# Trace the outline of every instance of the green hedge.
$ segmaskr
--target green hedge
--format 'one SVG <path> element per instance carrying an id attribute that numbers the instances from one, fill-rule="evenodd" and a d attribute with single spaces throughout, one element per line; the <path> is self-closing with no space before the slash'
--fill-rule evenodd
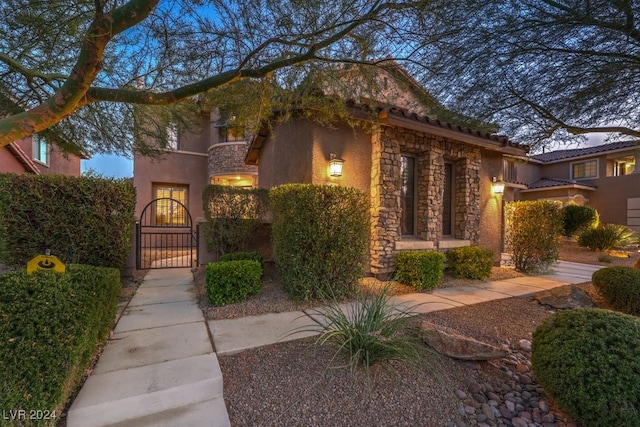
<path id="1" fill-rule="evenodd" d="M 238 260 L 234 261 L 230 261 L 211 263 L 207 264 L 205 281 L 206 281 L 208 301 L 215 306 L 221 306 L 246 300 L 249 294 L 256 294 L 262 291 L 262 269 L 259 262 L 255 260 Z"/>
<path id="2" fill-rule="evenodd" d="M 394 279 L 404 284 L 408 284 L 414 287 L 417 291 L 432 289 L 438 285 L 443 277 L 445 256 L 442 253 L 433 251 L 401 251 L 397 254 L 396 261 L 396 267 Z"/>
<path id="3" fill-rule="evenodd" d="M 488 248 L 477 246 L 470 246 L 451 249 L 446 253 L 448 268 L 454 277 L 459 278 L 480 279 L 484 279 L 490 276 L 492 272 L 493 262 L 493 252 Z"/>
<path id="4" fill-rule="evenodd" d="M 601 309 L 574 309 L 559 312 L 548 318 L 534 331 L 532 345 L 532 366 L 535 379 L 558 405 L 582 425 L 594 427 L 606 427 L 615 426 L 636 427 L 640 426 L 640 344 L 640 321 L 636 317 Z"/>
<path id="5" fill-rule="evenodd" d="M 0 407 L 7 413 L 11 410 L 55 410 L 58 417 L 64 404 L 77 387 L 99 344 L 106 339 L 114 323 L 117 304 L 121 291 L 119 270 L 115 269 L 78 265 L 68 265 L 66 274 L 40 271 L 28 276 L 24 270 L 0 274 Z"/>
<path id="6" fill-rule="evenodd" d="M 630 267 L 625 267 L 619 266 L 604 268 L 593 273 L 592 278 L 592 283 L 606 302 L 618 310 L 631 314 L 640 314 L 640 270 Z"/>
<path id="7" fill-rule="evenodd" d="M 597 251 L 608 250 L 629 244 L 632 240 L 635 234 L 631 229 L 623 225 L 615 224 L 604 224 L 599 227 L 588 229 L 582 232 L 578 238 L 578 246 L 586 247 L 593 251 Z"/>
<path id="8" fill-rule="evenodd" d="M 131 248 L 131 240 L 133 232 L 136 193 L 130 181 L 88 177 L 73 177 L 58 175 L 41 176 L 31 175 L 0 174 L 0 262 L 10 266 L 25 266 L 27 261 L 48 249 L 64 263 L 77 263 L 106 267 L 123 268 Z"/>
<path id="9" fill-rule="evenodd" d="M 505 238 L 506 245 L 510 251 L 517 270 L 527 273 L 546 272 L 558 258 L 558 248 L 557 237 L 562 229 L 562 213 L 557 204 L 547 201 L 520 201 L 508 203 L 505 210 L 507 228 Z"/>
<path id="10" fill-rule="evenodd" d="M 247 245 L 258 229 L 260 221 L 264 219 L 268 211 L 268 189 L 249 189 L 218 185 L 208 185 L 203 192 L 203 205 L 205 218 L 204 229 L 204 234 L 209 251 L 215 251 L 220 254 L 242 251 L 247 249 Z"/>
<path id="11" fill-rule="evenodd" d="M 256 252 L 235 252 L 222 255 L 219 260 L 221 262 L 243 260 L 252 260 L 260 262 L 261 269 L 264 269 L 264 258 L 260 253 Z"/>
<path id="12" fill-rule="evenodd" d="M 599 221 L 599 216 L 597 211 L 591 207 L 583 205 L 575 205 L 571 204 L 562 208 L 562 222 L 563 226 L 562 233 L 565 236 L 571 237 L 579 234 L 584 231 L 597 226 Z"/>
<path id="13" fill-rule="evenodd" d="M 288 294 L 296 299 L 309 300 L 319 298 L 333 298 L 340 299 L 354 295 L 359 280 L 363 274 L 364 256 L 367 248 L 369 233 L 369 208 L 368 197 L 362 192 L 353 188 L 334 186 L 319 186 L 307 184 L 288 184 L 274 188 L 270 191 L 271 207 L 273 213 L 272 236 L 275 247 L 275 262 L 281 274 L 283 285 Z"/>

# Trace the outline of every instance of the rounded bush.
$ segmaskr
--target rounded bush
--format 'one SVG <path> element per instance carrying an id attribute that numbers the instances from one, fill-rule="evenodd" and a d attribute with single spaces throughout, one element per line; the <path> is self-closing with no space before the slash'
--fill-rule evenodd
<path id="1" fill-rule="evenodd" d="M 418 291 L 433 289 L 439 284 L 443 276 L 445 255 L 441 253 L 433 251 L 400 251 L 396 257 L 396 268 L 394 277 L 398 282 L 411 285 Z"/>
<path id="2" fill-rule="evenodd" d="M 544 321 L 533 333 L 532 352 L 532 363 L 534 378 L 556 402 L 563 409 L 575 419 L 586 426 L 597 427 L 624 426 L 629 427 L 640 426 L 640 325 L 640 321 L 635 317 L 608 310 L 586 308 L 558 312 Z"/>
<path id="3" fill-rule="evenodd" d="M 562 234 L 569 237 L 577 235 L 583 231 L 597 226 L 599 220 L 599 216 L 596 210 L 592 207 L 581 205 L 568 205 L 562 208 L 562 216 L 563 214 L 562 223 L 563 227 Z"/>
<path id="4" fill-rule="evenodd" d="M 608 267 L 595 272 L 592 276 L 592 283 L 606 302 L 618 310 L 632 314 L 640 314 L 640 270 L 630 267 Z"/>
<path id="5" fill-rule="evenodd" d="M 479 246 L 469 246 L 450 249 L 446 254 L 448 267 L 454 277 L 459 278 L 479 279 L 480 280 L 488 278 L 491 274 L 493 265 L 493 253 L 491 249 Z"/>

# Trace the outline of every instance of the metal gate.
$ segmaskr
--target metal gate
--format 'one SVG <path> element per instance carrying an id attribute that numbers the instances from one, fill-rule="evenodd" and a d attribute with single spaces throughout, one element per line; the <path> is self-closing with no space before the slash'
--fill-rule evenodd
<path id="1" fill-rule="evenodd" d="M 194 229 L 191 216 L 184 204 L 177 200 L 169 198 L 158 198 L 146 205 L 141 214 L 140 220 L 136 225 L 136 240 L 137 250 L 136 263 L 137 269 L 143 269 L 195 267 L 199 264 L 198 250 L 199 246 L 199 225 Z"/>

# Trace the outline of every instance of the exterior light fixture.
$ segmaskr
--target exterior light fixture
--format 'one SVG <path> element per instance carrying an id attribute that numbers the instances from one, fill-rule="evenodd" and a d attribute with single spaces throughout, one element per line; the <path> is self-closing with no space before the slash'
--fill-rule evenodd
<path id="1" fill-rule="evenodd" d="M 343 168 L 344 160 L 337 157 L 337 155 L 333 153 L 330 154 L 329 168 L 329 172 L 330 176 L 334 177 L 338 177 L 342 176 L 342 172 Z"/>
<path id="2" fill-rule="evenodd" d="M 492 189 L 494 194 L 503 194 L 504 192 L 505 184 L 496 177 L 494 176 L 492 179 Z"/>

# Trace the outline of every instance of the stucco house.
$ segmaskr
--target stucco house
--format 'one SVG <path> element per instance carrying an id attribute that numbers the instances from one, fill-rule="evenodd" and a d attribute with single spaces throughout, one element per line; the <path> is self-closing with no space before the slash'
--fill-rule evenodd
<path id="1" fill-rule="evenodd" d="M 386 94 L 396 93 L 383 103 L 364 98 L 346 103 L 351 122 L 337 121 L 328 126 L 314 120 L 307 114 L 293 114 L 285 121 L 274 121 L 250 138 L 231 132 L 225 120 L 221 120 L 217 111 L 202 112 L 200 132 L 176 134 L 165 157 L 157 162 L 141 157 L 134 158 L 134 184 L 138 190 L 137 215 L 153 198 L 172 197 L 187 206 L 194 219 L 203 215 L 201 197 L 204 186 L 209 183 L 267 188 L 286 183 L 306 183 L 352 186 L 371 196 L 371 229 L 369 259 L 366 270 L 373 274 L 385 274 L 393 271 L 396 251 L 413 249 L 444 250 L 459 246 L 482 245 L 493 249 L 497 263 L 502 249 L 502 207 L 504 202 L 514 200 L 515 187 L 508 187 L 499 194 L 493 191 L 495 181 L 502 176 L 505 156 L 525 157 L 528 147 L 488 131 L 450 123 L 436 117 L 460 118 L 460 122 L 469 123 L 468 119 L 447 110 L 412 80 L 405 79 L 400 91 L 395 84 L 397 75 L 381 73 Z M 341 175 L 329 171 L 329 162 L 341 160 Z"/>
<path id="2" fill-rule="evenodd" d="M 80 162 L 82 158 L 72 154 L 65 155 L 56 147 L 51 145 L 38 135 L 34 135 L 11 143 L 4 147 L 0 147 L 0 172 L 44 174 L 61 174 L 73 176 L 80 176 L 81 172 Z"/>
<path id="3" fill-rule="evenodd" d="M 521 200 L 531 200 L 542 199 L 558 201 L 564 205 L 571 203 L 590 206 L 598 210 L 602 222 L 626 225 L 640 232 L 640 168 L 636 168 L 640 155 L 640 141 L 629 140 L 589 147 L 553 151 L 524 158 L 508 158 L 505 168 L 504 181 L 516 185 L 525 183 L 527 187 L 517 188 L 516 197 Z"/>

